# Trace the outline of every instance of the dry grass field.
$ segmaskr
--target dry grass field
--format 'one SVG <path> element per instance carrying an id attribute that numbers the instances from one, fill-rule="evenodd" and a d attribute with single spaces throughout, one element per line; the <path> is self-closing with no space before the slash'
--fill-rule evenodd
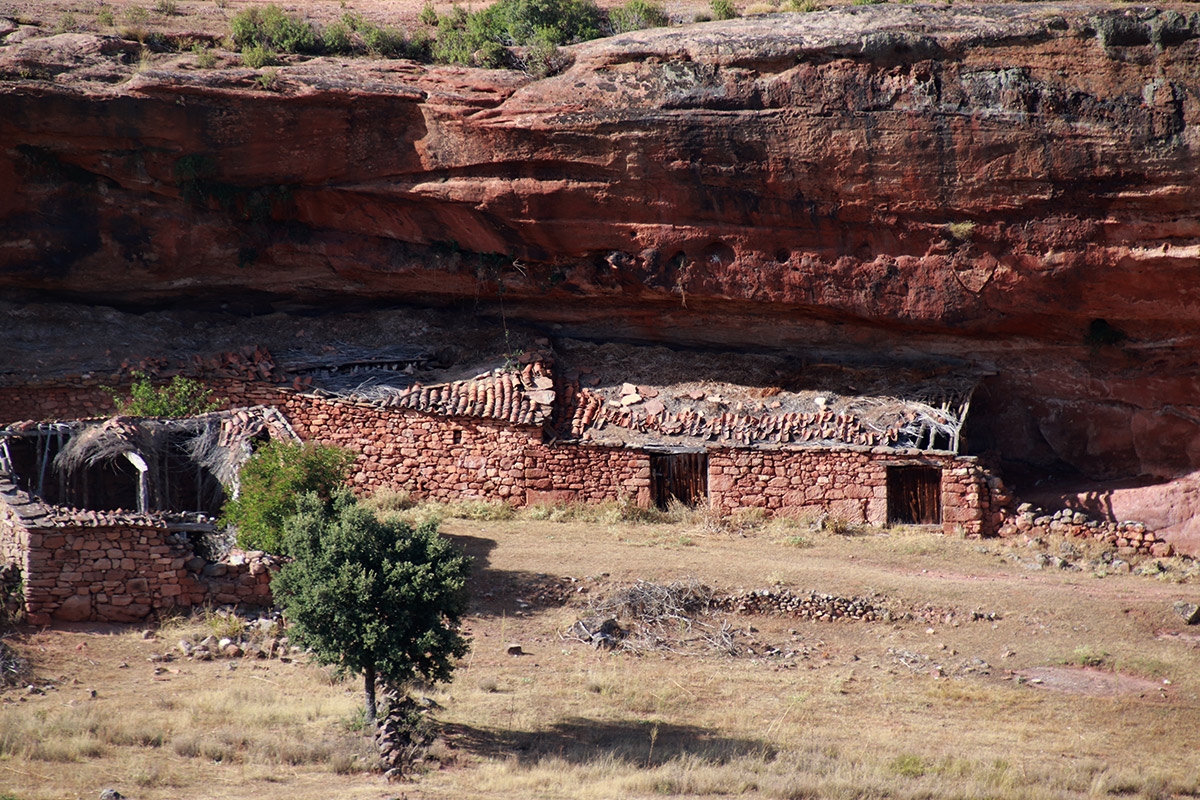
<path id="1" fill-rule="evenodd" d="M 581 515 L 545 510 L 507 519 L 484 506 L 467 507 L 442 529 L 476 557 L 475 601 L 469 625 L 474 644 L 451 684 L 431 692 L 441 735 L 409 781 L 389 784 L 375 771 L 359 715 L 359 686 L 296 659 L 186 660 L 175 647 L 180 638 L 221 632 L 230 622 L 214 614 L 167 622 L 153 629 L 81 628 L 18 631 L 6 641 L 31 664 L 32 674 L 0 694 L 0 798 L 92 798 L 110 786 L 130 798 L 639 798 L 643 797 L 880 798 L 1200 797 L 1200 635 L 1171 610 L 1175 600 L 1200 600 L 1188 563 L 1164 563 L 1159 576 L 1032 568 L 1038 553 L 1063 546 L 957 540 L 922 531 L 825 531 L 798 524 L 719 525 L 687 513 L 656 524 L 621 522 L 620 509 Z M 768 588 L 864 597 L 891 612 L 892 621 L 812 621 L 785 616 L 728 615 L 667 624 L 660 645 L 608 651 L 569 637 L 567 630 L 595 604 L 637 582 L 701 582 L 721 592 Z M 699 633 L 722 628 L 725 649 L 709 648 Z M 174 661 L 151 660 L 174 649 Z"/>

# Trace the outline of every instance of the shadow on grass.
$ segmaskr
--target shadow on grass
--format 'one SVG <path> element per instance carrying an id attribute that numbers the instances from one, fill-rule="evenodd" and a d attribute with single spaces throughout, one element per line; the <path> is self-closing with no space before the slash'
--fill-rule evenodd
<path id="1" fill-rule="evenodd" d="M 721 736 L 701 727 L 641 721 L 602 721 L 573 717 L 537 731 L 520 731 L 489 729 L 455 724 L 443 725 L 443 735 L 455 747 L 486 758 L 516 758 L 521 764 L 532 765 L 549 756 L 579 765 L 610 759 L 650 768 L 659 766 L 685 756 L 720 765 L 751 755 L 766 759 L 774 758 L 775 750 L 770 744 L 756 740 Z"/>
<path id="2" fill-rule="evenodd" d="M 486 616 L 517 615 L 531 616 L 549 609 L 562 607 L 565 598 L 574 588 L 560 577 L 547 574 L 524 571 L 498 570 L 490 567 L 490 554 L 497 545 L 495 540 L 483 537 L 443 533 L 445 537 L 472 559 L 472 575 L 469 587 L 470 595 L 469 613 Z"/>

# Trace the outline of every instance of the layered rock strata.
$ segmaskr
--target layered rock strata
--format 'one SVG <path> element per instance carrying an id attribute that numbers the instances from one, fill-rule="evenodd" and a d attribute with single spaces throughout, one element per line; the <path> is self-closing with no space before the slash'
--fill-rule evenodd
<path id="1" fill-rule="evenodd" d="M 578 334 L 729 348 L 789 349 L 828 357 L 885 360 L 913 352 L 994 373 L 977 394 L 967 447 L 1044 469 L 1072 470 L 1094 478 L 1176 475 L 1200 467 L 1200 374 L 1194 358 L 1200 324 L 1200 181 L 1196 181 L 1200 87 L 1200 15 L 1167 9 L 1024 5 L 937 9 L 912 6 L 859 7 L 635 33 L 570 48 L 571 68 L 551 78 L 380 61 L 310 60 L 281 67 L 270 81 L 249 69 L 200 70 L 187 55 L 136 72 L 121 41 L 75 33 L 0 46 L 0 253 L 0 288 L 8 297 L 73 299 L 135 307 L 219 301 L 247 309 L 361 302 L 469 303 Z"/>

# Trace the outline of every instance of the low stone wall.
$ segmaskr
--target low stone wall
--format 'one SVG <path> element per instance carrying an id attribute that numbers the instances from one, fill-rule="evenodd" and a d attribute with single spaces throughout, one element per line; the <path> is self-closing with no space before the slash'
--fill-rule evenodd
<path id="1" fill-rule="evenodd" d="M 185 533 L 174 533 L 159 515 L 71 510 L 44 505 L 19 490 L 5 477 L 0 476 L 0 561 L 17 565 L 23 574 L 25 615 L 31 624 L 49 624 L 52 620 L 131 622 L 142 620 L 163 609 L 211 604 L 270 605 L 270 575 L 278 563 L 260 553 L 234 554 L 224 562 L 211 563 L 196 554 Z"/>
<path id="2" fill-rule="evenodd" d="M 1130 521 L 1122 522 L 1097 521 L 1080 512 L 1061 510 L 1049 513 L 1028 504 L 1021 504 L 1014 513 L 1006 517 L 998 532 L 1001 537 L 1058 535 L 1068 538 L 1087 539 L 1113 546 L 1119 555 L 1147 555 L 1161 558 L 1175 555 L 1173 545 L 1161 540 L 1142 523 Z"/>
<path id="3" fill-rule="evenodd" d="M 974 458 L 921 451 L 897 451 L 878 448 L 811 449 L 766 450 L 732 449 L 713 451 L 709 454 L 709 490 L 713 508 L 723 513 L 754 508 L 791 516 L 825 516 L 854 524 L 886 525 L 888 521 L 887 467 L 892 466 L 931 466 L 941 470 L 942 525 L 947 532 L 961 531 L 970 537 L 994 535 L 999 519 L 985 473 Z"/>

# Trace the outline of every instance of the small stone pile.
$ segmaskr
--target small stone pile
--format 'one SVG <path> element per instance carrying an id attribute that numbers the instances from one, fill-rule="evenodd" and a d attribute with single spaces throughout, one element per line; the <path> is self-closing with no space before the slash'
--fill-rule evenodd
<path id="1" fill-rule="evenodd" d="M 419 701 L 394 688 L 380 685 L 377 689 L 381 700 L 375 738 L 385 778 L 390 781 L 401 779 L 405 772 L 420 760 L 419 756 L 434 738 L 434 727 L 426 713 L 438 706 L 431 700 Z"/>
<path id="2" fill-rule="evenodd" d="M 1083 513 L 1064 509 L 1049 513 L 1023 502 L 999 529 L 1000 537 L 1059 535 L 1067 538 L 1088 539 L 1115 546 L 1119 555 L 1146 555 L 1161 558 L 1174 556 L 1174 547 L 1169 543 L 1161 540 L 1140 521 L 1111 522 L 1094 520 Z"/>
<path id="3" fill-rule="evenodd" d="M 281 634 L 283 622 L 277 617 L 264 617 L 245 621 L 240 633 L 219 637 L 213 633 L 202 638 L 181 639 L 175 647 L 183 657 L 200 661 L 208 661 L 221 658 L 234 659 L 248 658 L 263 659 L 278 658 L 285 661 L 303 650 L 290 644 L 288 637 Z M 160 656 L 158 660 L 170 660 L 165 656 Z"/>
<path id="4" fill-rule="evenodd" d="M 891 612 L 866 598 L 858 597 L 841 597 L 813 592 L 798 594 L 786 589 L 779 590 L 763 589 L 744 592 L 713 600 L 713 608 L 738 614 L 757 615 L 779 614 L 821 621 L 831 621 L 839 619 L 849 619 L 865 621 L 891 621 Z"/>

